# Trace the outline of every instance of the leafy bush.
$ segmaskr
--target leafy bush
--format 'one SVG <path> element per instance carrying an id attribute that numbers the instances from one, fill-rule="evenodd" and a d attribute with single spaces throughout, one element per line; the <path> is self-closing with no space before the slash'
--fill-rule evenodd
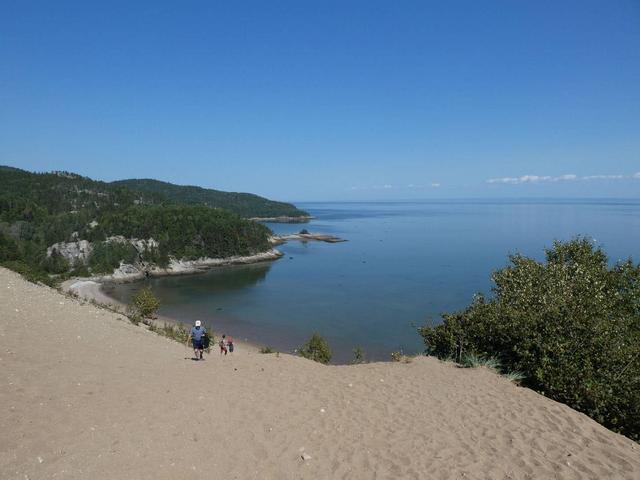
<path id="1" fill-rule="evenodd" d="M 314 333 L 307 343 L 301 346 L 298 351 L 301 356 L 324 364 L 328 364 L 332 357 L 332 352 L 327 341 L 317 333 Z"/>
<path id="2" fill-rule="evenodd" d="M 87 266 L 81 261 L 76 261 L 71 272 L 71 275 L 79 277 L 89 277 L 90 273 Z"/>
<path id="3" fill-rule="evenodd" d="M 134 311 L 130 311 L 132 312 L 128 312 L 127 316 L 132 324 L 137 325 L 139 325 L 142 321 L 143 320 L 139 313 L 138 313 Z"/>
<path id="4" fill-rule="evenodd" d="M 479 295 L 465 311 L 445 315 L 442 325 L 421 327 L 420 331 L 428 353 L 444 358 L 453 358 L 459 361 L 468 353 L 498 358 L 506 369 L 523 373 L 524 384 L 587 414 L 604 425 L 636 440 L 640 440 L 640 267 L 629 260 L 609 267 L 606 254 L 586 238 L 578 238 L 568 242 L 555 242 L 553 248 L 546 250 L 546 262 L 541 262 L 519 255 L 509 256 L 510 264 L 492 275 L 494 296 L 490 301 Z"/>
<path id="5" fill-rule="evenodd" d="M 53 287 L 58 285 L 60 279 L 52 278 L 45 272 L 37 267 L 28 264 L 22 261 L 6 261 L 0 263 L 4 267 L 14 271 L 22 275 L 27 280 L 33 283 L 42 283 Z"/>
<path id="6" fill-rule="evenodd" d="M 13 261 L 18 259 L 20 254 L 18 248 L 18 246 L 14 239 L 10 235 L 6 235 L 0 230 L 0 261 Z"/>
<path id="7" fill-rule="evenodd" d="M 56 250 L 54 248 L 50 255 L 45 257 L 41 263 L 41 268 L 46 271 L 53 274 L 61 274 L 67 272 L 69 269 L 69 262 Z"/>
<path id="8" fill-rule="evenodd" d="M 364 350 L 360 347 L 357 347 L 353 349 L 353 353 L 354 357 L 352 361 L 353 364 L 358 364 L 365 363 L 365 354 Z"/>
<path id="9" fill-rule="evenodd" d="M 262 347 L 259 351 L 259 353 L 266 354 L 276 353 L 275 352 L 275 351 L 272 347 L 268 346 L 264 346 L 266 347 Z"/>
<path id="10" fill-rule="evenodd" d="M 134 311 L 138 313 L 143 319 L 152 317 L 156 313 L 160 306 L 160 302 L 154 295 L 149 287 L 145 287 L 135 294 L 132 299 L 132 304 Z"/>

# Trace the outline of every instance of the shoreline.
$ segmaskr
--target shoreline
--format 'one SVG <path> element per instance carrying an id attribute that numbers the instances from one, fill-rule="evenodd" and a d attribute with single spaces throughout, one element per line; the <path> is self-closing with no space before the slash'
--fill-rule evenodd
<path id="1" fill-rule="evenodd" d="M 123 264 L 111 274 L 86 277 L 75 277 L 60 283 L 60 290 L 77 298 L 96 303 L 101 306 L 122 314 L 126 316 L 128 306 L 105 293 L 102 286 L 112 284 L 133 283 L 149 278 L 188 275 L 203 273 L 216 268 L 237 265 L 248 265 L 277 260 L 285 255 L 274 247 L 268 251 L 248 256 L 237 256 L 225 258 L 204 258 L 187 261 L 172 259 L 167 269 L 154 266 Z M 331 235 L 316 233 L 311 233 L 299 234 L 275 235 L 269 238 L 270 243 L 275 246 L 283 244 L 290 240 L 307 241 L 311 240 L 332 243 L 346 242 L 346 240 Z M 159 314 L 155 319 L 148 319 L 154 326 L 161 327 L 165 324 L 187 326 L 188 324 L 176 319 Z M 245 349 L 257 352 L 268 345 L 245 338 L 239 341 L 234 337 L 238 345 Z M 209 324 L 209 328 L 215 332 L 213 326 Z"/>
<path id="2" fill-rule="evenodd" d="M 216 268 L 237 265 L 247 265 L 275 261 L 285 255 L 273 247 L 270 251 L 242 257 L 238 256 L 221 259 L 207 258 L 190 261 L 173 261 L 167 269 L 160 268 L 142 269 L 132 265 L 123 265 L 112 274 L 87 277 L 76 277 L 62 282 L 59 287 L 62 292 L 83 300 L 97 303 L 100 307 L 112 310 L 126 316 L 127 305 L 115 299 L 104 292 L 102 286 L 109 284 L 131 283 L 150 278 L 198 274 Z M 235 344 L 247 351 L 258 353 L 260 349 L 266 345 L 245 338 L 241 340 L 233 334 Z M 186 327 L 188 324 L 176 319 L 159 314 L 155 319 L 148 319 L 155 327 L 162 327 L 166 324 Z M 226 333 L 224 332 L 217 332 L 213 325 L 208 325 L 209 329 L 216 333 Z"/>
<path id="3" fill-rule="evenodd" d="M 235 265 L 245 265 L 273 261 L 280 258 L 285 254 L 273 248 L 267 251 L 247 256 L 236 256 L 224 258 L 202 258 L 195 260 L 178 260 L 172 259 L 168 267 L 164 268 L 155 265 L 149 266 L 143 264 L 137 265 L 123 264 L 111 274 L 103 275 L 95 275 L 88 277 L 76 277 L 62 283 L 63 287 L 73 281 L 92 281 L 100 283 L 126 283 L 151 278 L 202 273 L 214 268 Z"/>
<path id="4" fill-rule="evenodd" d="M 275 223 L 307 223 L 311 220 L 316 218 L 310 215 L 304 216 L 298 216 L 294 217 L 290 216 L 263 217 L 253 217 L 247 219 L 256 222 Z"/>
<path id="5" fill-rule="evenodd" d="M 89 302 L 95 302 L 98 307 L 113 311 L 125 316 L 128 306 L 108 295 L 102 290 L 103 284 L 97 281 L 91 280 L 68 280 L 61 285 L 62 292 L 72 295 L 75 298 Z M 186 328 L 190 325 L 177 319 L 163 315 L 158 315 L 154 318 L 145 320 L 157 327 L 161 328 L 166 325 L 181 326 Z M 261 348 L 266 346 L 250 340 L 246 338 L 240 340 L 238 336 L 232 335 L 235 345 L 247 351 L 258 353 Z M 205 322 L 205 326 L 208 330 L 218 336 L 227 332 L 221 332 L 215 329 L 215 325 L 207 324 L 212 322 Z M 211 350 L 215 349 L 218 346 L 211 344 Z"/>

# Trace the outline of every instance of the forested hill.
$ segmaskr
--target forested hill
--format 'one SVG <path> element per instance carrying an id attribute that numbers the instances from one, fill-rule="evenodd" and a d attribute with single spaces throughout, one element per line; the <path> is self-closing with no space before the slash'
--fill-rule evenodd
<path id="1" fill-rule="evenodd" d="M 293 205 L 288 203 L 273 201 L 254 194 L 244 193 L 226 192 L 194 186 L 182 186 L 151 179 L 131 179 L 112 182 L 113 185 L 124 186 L 144 193 L 159 194 L 176 203 L 193 204 L 203 204 L 210 207 L 226 209 L 232 211 L 245 218 L 259 217 L 263 218 L 270 217 L 303 217 L 308 216 L 307 212 L 300 210 Z"/>
<path id="2" fill-rule="evenodd" d="M 143 263 L 165 266 L 172 260 L 190 260 L 206 257 L 219 258 L 251 255 L 269 250 L 270 229 L 230 211 L 201 204 L 188 204 L 169 199 L 161 193 L 135 190 L 122 184 L 101 182 L 67 172 L 33 173 L 15 168 L 0 166 L 0 264 L 26 274 L 31 278 L 46 281 L 53 275 L 64 276 L 70 274 L 81 276 L 110 273 L 122 263 L 129 264 Z"/>

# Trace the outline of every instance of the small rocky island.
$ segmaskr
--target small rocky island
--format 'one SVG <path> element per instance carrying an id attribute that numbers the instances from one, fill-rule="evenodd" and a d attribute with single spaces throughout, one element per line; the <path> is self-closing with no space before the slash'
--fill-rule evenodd
<path id="1" fill-rule="evenodd" d="M 308 241 L 320 241 L 328 243 L 338 243 L 345 242 L 348 240 L 331 235 L 319 233 L 311 233 L 303 229 L 301 232 L 292 234 L 280 235 L 274 235 L 270 240 L 272 244 L 279 245 L 291 240 Z"/>

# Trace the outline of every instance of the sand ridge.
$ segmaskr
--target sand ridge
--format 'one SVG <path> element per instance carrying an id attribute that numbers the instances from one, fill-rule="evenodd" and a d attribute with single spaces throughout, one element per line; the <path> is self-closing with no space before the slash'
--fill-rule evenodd
<path id="1" fill-rule="evenodd" d="M 377 363 L 353 366 L 325 366 L 288 355 L 264 355 L 240 348 L 231 356 L 209 355 L 203 363 L 190 360 L 191 352 L 181 345 L 131 324 L 122 316 L 64 296 L 54 290 L 30 284 L 14 273 L 0 268 L 0 371 L 3 384 L 0 394 L 0 479 L 82 478 L 103 479 L 425 479 L 547 479 L 640 479 L 640 445 L 608 430 L 582 414 L 483 369 L 467 370 L 430 358 L 417 358 L 411 363 Z"/>

